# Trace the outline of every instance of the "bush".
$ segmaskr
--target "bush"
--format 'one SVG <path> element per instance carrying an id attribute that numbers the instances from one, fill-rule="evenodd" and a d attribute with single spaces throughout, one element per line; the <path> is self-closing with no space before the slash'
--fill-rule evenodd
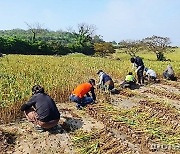
<path id="1" fill-rule="evenodd" d="M 110 54 L 115 53 L 115 51 L 113 45 L 110 43 L 105 42 L 101 43 L 94 43 L 94 45 L 95 55 L 104 57 L 105 56 L 109 55 Z"/>

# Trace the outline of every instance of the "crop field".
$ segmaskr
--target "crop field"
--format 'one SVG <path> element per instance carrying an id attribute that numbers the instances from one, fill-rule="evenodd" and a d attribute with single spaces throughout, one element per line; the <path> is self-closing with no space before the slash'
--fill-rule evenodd
<path id="1" fill-rule="evenodd" d="M 180 79 L 180 51 L 178 48 L 176 52 L 164 55 L 172 61 L 157 62 L 155 55 L 143 53 L 139 55 L 143 58 L 146 67 L 151 68 L 157 72 L 160 83 L 154 84 L 149 84 L 134 90 L 124 89 L 120 89 L 120 94 L 109 94 L 96 89 L 97 99 L 97 103 L 86 107 L 82 110 L 76 110 L 75 104 L 69 102 L 69 95 L 76 85 L 87 81 L 93 77 L 98 83 L 98 77 L 96 73 L 100 68 L 112 77 L 115 82 L 115 87 L 119 90 L 119 85 L 123 80 L 129 71 L 134 71 L 129 60 L 131 56 L 118 52 L 111 57 L 103 58 L 85 56 L 81 54 L 73 54 L 61 57 L 55 56 L 7 55 L 0 59 L 0 87 L 1 91 L 0 96 L 0 138 L 3 134 L 14 133 L 13 138 L 13 146 L 9 143 L 3 145 L 0 141 L 0 150 L 5 153 L 10 151 L 16 153 L 87 153 L 92 154 L 103 153 L 113 154 L 120 153 L 153 153 L 157 152 L 162 153 L 180 153 Z M 26 121 L 23 115 L 20 111 L 20 106 L 30 98 L 31 94 L 31 89 L 34 84 L 39 84 L 44 87 L 46 92 L 55 100 L 61 114 L 61 119 L 60 123 L 65 132 L 61 134 L 54 134 L 50 135 L 45 132 L 41 134 L 35 132 L 32 128 Z M 173 66 L 175 73 L 178 78 L 178 82 L 163 80 L 162 74 L 169 62 Z"/>

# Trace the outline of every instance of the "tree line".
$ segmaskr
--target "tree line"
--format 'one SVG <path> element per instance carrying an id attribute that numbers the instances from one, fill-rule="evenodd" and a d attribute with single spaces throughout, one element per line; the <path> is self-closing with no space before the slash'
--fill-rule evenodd
<path id="1" fill-rule="evenodd" d="M 92 33 L 93 29 L 88 25 L 84 24 L 80 24 L 78 27 L 78 31 L 70 31 L 72 32 L 64 31 L 50 31 L 46 29 L 43 29 L 39 26 L 35 27 L 29 25 L 29 29 L 27 30 L 18 29 L 10 30 L 0 31 L 0 52 L 7 54 L 34 54 L 49 55 L 53 55 L 55 54 L 60 55 L 64 55 L 70 53 L 79 52 L 87 55 L 91 55 L 94 54 L 94 50 L 93 45 L 94 42 Z"/>
<path id="2" fill-rule="evenodd" d="M 76 53 L 74 52 L 82 53 L 88 55 L 105 56 L 114 53 L 116 49 L 123 49 L 125 53 L 129 54 L 131 56 L 136 56 L 136 53 L 142 51 L 152 52 L 156 54 L 157 60 L 161 61 L 166 60 L 164 53 L 169 51 L 173 51 L 170 45 L 170 38 L 166 37 L 155 36 L 145 38 L 141 40 L 124 40 L 118 43 L 114 41 L 110 42 L 105 42 L 100 35 L 95 35 L 95 30 L 96 30 L 95 26 L 82 23 L 78 25 L 78 30 L 76 31 L 71 28 L 66 31 L 58 30 L 60 31 L 51 31 L 47 29 L 43 29 L 41 25 L 37 23 L 33 25 L 26 23 L 28 27 L 28 30 L 19 29 L 7 30 L 0 30 L 0 53 L 9 54 L 18 54 L 53 55 L 65 55 L 71 53 Z"/>

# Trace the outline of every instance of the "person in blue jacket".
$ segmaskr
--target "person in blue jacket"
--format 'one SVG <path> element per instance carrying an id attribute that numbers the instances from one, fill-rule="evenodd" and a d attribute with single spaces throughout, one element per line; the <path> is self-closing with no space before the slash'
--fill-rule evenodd
<path id="1" fill-rule="evenodd" d="M 114 89 L 114 83 L 111 77 L 102 70 L 99 70 L 97 73 L 99 77 L 99 81 L 98 86 L 103 89 L 105 90 L 107 90 L 105 89 L 110 90 Z"/>

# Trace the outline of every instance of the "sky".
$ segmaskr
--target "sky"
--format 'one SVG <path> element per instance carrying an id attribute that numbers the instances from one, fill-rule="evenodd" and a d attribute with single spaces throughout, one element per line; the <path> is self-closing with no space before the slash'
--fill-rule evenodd
<path id="1" fill-rule="evenodd" d="M 81 23 L 85 23 L 89 25 L 94 25 L 96 28 L 96 34 L 101 36 L 106 41 L 114 41 L 119 42 L 123 40 L 137 40 L 141 39 L 155 35 L 165 37 L 169 37 L 172 43 L 171 45 L 175 45 L 180 46 L 180 0 L 0 0 L 0 30 L 6 30 L 18 28 L 24 29 L 28 29 L 27 23 L 31 24 L 38 23 L 42 25 L 42 28 L 46 28 L 50 30 L 62 30 L 66 31 L 70 28 L 77 29 L 77 25 Z"/>

